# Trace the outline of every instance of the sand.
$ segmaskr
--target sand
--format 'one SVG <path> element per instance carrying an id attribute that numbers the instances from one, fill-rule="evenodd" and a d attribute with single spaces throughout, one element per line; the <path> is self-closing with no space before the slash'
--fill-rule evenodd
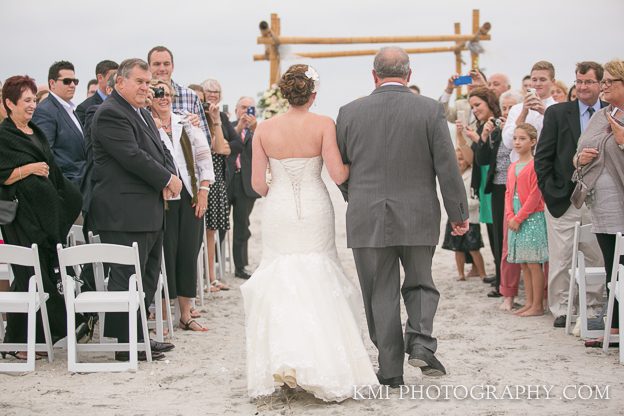
<path id="1" fill-rule="evenodd" d="M 65 351 L 58 350 L 54 363 L 38 360 L 35 372 L 17 375 L 0 374 L 0 415 L 196 415 L 439 415 L 549 415 L 598 414 L 608 411 L 612 414 L 621 414 L 624 407 L 624 368 L 618 364 L 617 348 L 604 355 L 600 349 L 586 349 L 580 340 L 552 326 L 552 316 L 521 318 L 497 310 L 500 300 L 485 297 L 490 288 L 475 277 L 463 282 L 457 282 L 452 252 L 438 249 L 434 258 L 434 278 L 441 295 L 433 330 L 439 344 L 437 356 L 446 366 L 449 375 L 436 379 L 423 377 L 420 370 L 405 364 L 406 389 L 374 392 L 377 398 L 345 401 L 339 404 L 327 404 L 301 391 L 280 391 L 263 400 L 251 401 L 246 394 L 244 320 L 242 301 L 238 287 L 244 281 L 231 277 L 227 281 L 233 290 L 214 294 L 207 299 L 200 322 L 210 329 L 206 334 L 175 330 L 175 350 L 167 354 L 167 361 L 140 364 L 137 373 L 70 374 L 67 370 Z M 329 185 L 336 212 L 337 248 L 347 276 L 358 282 L 351 252 L 346 246 L 344 216 L 346 207 L 336 187 Z M 263 203 L 259 199 L 252 215 L 252 238 L 250 242 L 250 262 L 257 265 L 261 255 L 260 215 Z M 370 340 L 366 338 L 372 362 L 376 367 L 376 352 Z M 490 251 L 482 250 L 490 270 L 493 264 Z M 359 397 L 368 397 L 371 392 L 359 390 Z M 532 390 L 530 400 L 525 389 L 539 387 L 539 391 Z"/>

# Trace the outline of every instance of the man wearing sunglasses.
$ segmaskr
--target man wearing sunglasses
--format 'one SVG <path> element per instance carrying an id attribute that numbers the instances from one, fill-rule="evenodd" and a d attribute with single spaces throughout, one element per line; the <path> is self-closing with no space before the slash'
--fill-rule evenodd
<path id="1" fill-rule="evenodd" d="M 75 76 L 74 67 L 72 63 L 65 61 L 57 61 L 50 67 L 48 76 L 49 96 L 36 109 L 33 116 L 33 121 L 44 133 L 49 143 L 55 159 L 64 176 L 79 187 L 83 176 L 86 163 L 86 152 L 82 125 L 75 113 L 75 106 L 71 101 L 75 93 L 79 81 Z"/>

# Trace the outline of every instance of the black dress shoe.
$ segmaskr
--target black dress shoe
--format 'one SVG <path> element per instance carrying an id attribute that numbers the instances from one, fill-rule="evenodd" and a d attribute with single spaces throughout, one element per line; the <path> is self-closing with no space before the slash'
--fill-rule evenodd
<path id="1" fill-rule="evenodd" d="M 566 322 L 566 315 L 563 315 L 556 317 L 553 323 L 553 326 L 557 328 L 565 328 Z"/>
<path id="2" fill-rule="evenodd" d="M 157 352 L 162 353 L 170 351 L 174 349 L 175 345 L 171 343 L 164 342 L 160 342 L 153 340 L 150 339 L 150 347 L 152 351 L 153 352 Z"/>
<path id="3" fill-rule="evenodd" d="M 403 376 L 392 377 L 387 379 L 382 377 L 377 372 L 377 377 L 380 384 L 385 385 L 387 385 L 392 388 L 399 388 L 400 386 L 405 384 L 403 378 Z"/>
<path id="4" fill-rule="evenodd" d="M 486 277 L 483 279 L 482 280 L 483 283 L 490 284 L 496 281 L 496 277 L 494 276 L 488 276 L 490 277 Z"/>
<path id="5" fill-rule="evenodd" d="M 129 361 L 129 351 L 119 351 L 115 353 L 115 361 Z M 151 355 L 153 361 L 163 360 L 165 356 L 162 352 L 152 351 Z M 145 351 L 138 351 L 138 361 L 147 361 L 147 356 Z"/>
<path id="6" fill-rule="evenodd" d="M 236 269 L 235 272 L 235 277 L 243 279 L 248 279 L 252 276 L 244 270 L 240 269 Z"/>
<path id="7" fill-rule="evenodd" d="M 434 377 L 446 375 L 446 371 L 445 368 L 435 356 L 433 352 L 422 346 L 416 345 L 409 354 L 408 364 L 421 369 L 423 375 Z"/>
<path id="8" fill-rule="evenodd" d="M 486 295 L 491 298 L 495 298 L 502 297 L 502 294 L 496 289 L 493 290 Z"/>

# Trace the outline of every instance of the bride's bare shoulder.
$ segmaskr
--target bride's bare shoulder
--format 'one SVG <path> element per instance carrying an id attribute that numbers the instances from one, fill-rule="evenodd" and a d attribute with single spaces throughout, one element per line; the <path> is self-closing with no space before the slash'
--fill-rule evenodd
<path id="1" fill-rule="evenodd" d="M 333 125 L 335 124 L 333 119 L 332 118 L 327 116 L 314 113 L 309 114 L 313 117 L 315 122 L 320 123 L 324 126 L 327 125 Z"/>

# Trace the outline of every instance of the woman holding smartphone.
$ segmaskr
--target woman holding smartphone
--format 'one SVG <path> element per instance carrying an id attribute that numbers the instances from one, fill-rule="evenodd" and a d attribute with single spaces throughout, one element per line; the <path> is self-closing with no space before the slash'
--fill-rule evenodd
<path id="1" fill-rule="evenodd" d="M 595 234 L 603 255 L 607 277 L 607 282 L 611 281 L 611 275 L 615 251 L 615 235 L 619 232 L 624 232 L 624 176 L 622 169 L 624 162 L 624 60 L 613 60 L 604 65 L 604 76 L 600 83 L 604 100 L 611 104 L 599 110 L 592 116 L 586 129 L 579 139 L 574 162 L 578 169 L 575 175 L 575 180 L 581 175 L 583 183 L 591 190 L 590 195 L 585 201 L 589 207 L 592 223 L 592 230 Z M 618 314 L 618 302 L 614 306 L 611 329 L 613 333 L 619 327 Z M 597 346 L 590 342 L 587 346 Z M 624 263 L 620 257 L 620 263 Z"/>

